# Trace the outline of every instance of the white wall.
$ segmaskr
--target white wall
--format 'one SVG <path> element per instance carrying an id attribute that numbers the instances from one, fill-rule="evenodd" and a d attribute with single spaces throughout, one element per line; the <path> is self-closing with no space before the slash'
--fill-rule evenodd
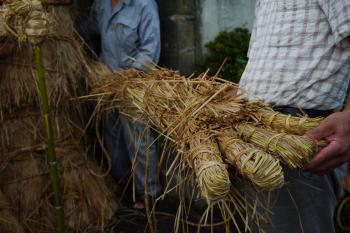
<path id="1" fill-rule="evenodd" d="M 251 31 L 253 20 L 254 12 L 255 0 L 201 0 L 201 34 L 202 48 L 208 42 L 214 39 L 218 34 L 220 32 L 225 30 L 230 31 L 237 27 L 248 27 Z"/>

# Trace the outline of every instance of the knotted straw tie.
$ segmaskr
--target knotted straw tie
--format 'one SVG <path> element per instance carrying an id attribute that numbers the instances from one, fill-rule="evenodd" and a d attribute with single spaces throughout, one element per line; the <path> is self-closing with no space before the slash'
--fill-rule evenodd
<path id="1" fill-rule="evenodd" d="M 4 27 L 7 34 L 16 38 L 20 42 L 29 42 L 35 44 L 41 43 L 50 33 L 50 20 L 48 15 L 42 5 L 41 0 L 16 0 L 4 5 L 3 17 L 4 21 Z"/>

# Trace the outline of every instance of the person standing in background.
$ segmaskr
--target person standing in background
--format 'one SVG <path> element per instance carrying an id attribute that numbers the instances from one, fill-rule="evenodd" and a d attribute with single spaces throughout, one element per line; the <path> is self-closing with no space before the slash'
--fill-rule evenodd
<path id="1" fill-rule="evenodd" d="M 133 68 L 147 72 L 147 67 L 158 63 L 160 52 L 160 26 L 157 6 L 155 0 L 95 0 L 92 10 L 92 15 L 80 30 L 83 37 L 89 39 L 99 34 L 101 41 L 101 51 L 100 55 L 102 62 L 106 64 L 113 73 L 123 69 Z M 149 166 L 150 174 L 146 183 L 148 192 L 148 200 L 154 199 L 160 190 L 157 172 L 157 160 L 156 145 L 153 143 L 155 138 L 154 132 L 149 133 L 144 123 L 134 122 L 117 112 L 113 112 L 106 121 L 103 128 L 105 144 L 108 151 L 112 159 L 111 175 L 121 184 L 125 182 L 126 174 L 131 174 L 127 171 L 135 164 L 133 171 L 135 178 L 135 183 L 137 196 L 134 204 L 134 208 L 140 209 L 144 208 L 144 204 L 145 176 L 147 167 L 146 158 L 149 149 L 150 162 Z M 154 144 L 149 147 L 150 142 Z"/>

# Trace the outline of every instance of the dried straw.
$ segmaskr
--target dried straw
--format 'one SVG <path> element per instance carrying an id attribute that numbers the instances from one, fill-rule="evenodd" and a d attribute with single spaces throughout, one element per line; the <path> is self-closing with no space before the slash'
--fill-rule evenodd
<path id="1" fill-rule="evenodd" d="M 306 116 L 300 116 L 300 117 L 283 114 L 272 110 L 273 109 L 258 109 L 254 115 L 256 118 L 257 122 L 263 123 L 265 126 L 270 127 L 275 130 L 279 132 L 284 132 L 289 134 L 302 135 L 306 133 L 307 131 L 316 127 L 320 124 L 323 118 L 319 117 L 315 118 L 310 118 Z"/>
<path id="2" fill-rule="evenodd" d="M 49 184 L 49 172 L 45 158 L 45 145 L 43 141 L 44 132 L 41 126 L 41 120 L 36 111 L 26 116 L 20 115 L 16 118 L 6 119 L 0 130 L 1 145 L 0 150 L 1 177 L 0 182 L 7 197 L 11 197 L 10 205 L 21 223 L 25 228 L 26 232 L 53 232 L 55 219 L 53 207 L 49 204 L 52 193 Z M 66 220 L 67 230 L 75 231 L 102 232 L 107 226 L 117 208 L 116 201 L 111 188 L 114 184 L 109 184 L 105 178 L 93 175 L 91 171 L 95 173 L 102 173 L 95 163 L 88 159 L 82 146 L 75 127 L 69 122 L 65 122 L 63 117 L 56 115 L 54 127 L 57 149 L 56 151 L 61 169 L 60 173 L 63 179 L 62 184 L 64 192 L 64 204 L 66 212 Z"/>
<path id="3" fill-rule="evenodd" d="M 235 126 L 235 128 L 239 135 L 244 141 L 253 143 L 258 146 L 274 154 L 278 155 L 282 162 L 292 168 L 302 168 L 311 158 L 319 148 L 320 144 L 318 145 L 313 141 L 305 137 L 300 137 L 302 136 L 280 133 L 256 127 L 252 125 L 246 124 L 239 124 Z"/>
<path id="4" fill-rule="evenodd" d="M 60 4 L 44 7 L 52 20 L 53 34 L 42 43 L 44 58 L 44 67 L 46 71 L 48 92 L 52 113 L 54 135 L 60 169 L 60 173 L 63 178 L 62 187 L 64 191 L 64 201 L 66 213 L 67 232 L 103 232 L 117 207 L 116 201 L 113 195 L 113 185 L 108 183 L 105 178 L 94 175 L 102 173 L 101 168 L 96 165 L 92 159 L 87 156 L 82 136 L 84 129 L 83 118 L 84 112 L 80 103 L 71 100 L 87 92 L 89 67 L 84 55 L 81 42 L 75 34 L 72 8 Z M 18 221 L 22 226 L 25 232 L 46 233 L 55 231 L 54 224 L 55 220 L 54 207 L 50 204 L 52 196 L 45 152 L 45 136 L 40 112 L 33 52 L 30 44 L 22 43 L 13 56 L 0 61 L 0 68 L 2 72 L 0 80 L 0 182 L 5 196 L 8 198 L 10 207 Z M 8 232 L 1 227 L 0 232 Z M 13 3 L 16 1 L 7 1 Z"/>
<path id="5" fill-rule="evenodd" d="M 0 226 L 1 232 L 8 233 L 24 233 L 23 227 L 22 227 L 18 220 L 14 215 L 14 213 L 12 213 L 11 207 L 6 197 L 2 192 L 0 189 L 0 216 L 1 214 L 0 221 Z"/>
<path id="6" fill-rule="evenodd" d="M 246 143 L 239 139 L 233 129 L 228 129 L 223 132 L 220 132 L 217 136 L 221 150 L 223 154 L 226 158 L 227 162 L 235 167 L 241 175 L 249 180 L 260 188 L 267 190 L 273 190 L 281 187 L 284 183 L 284 176 L 282 168 L 278 159 L 275 158 L 269 154 L 258 148 L 250 144 Z"/>
<path id="7" fill-rule="evenodd" d="M 167 172 L 171 177 L 166 189 L 165 194 L 176 188 L 180 194 L 186 193 L 184 190 L 190 176 L 194 173 L 201 195 L 206 198 L 209 205 L 201 221 L 206 222 L 215 205 L 219 208 L 224 218 L 229 219 L 236 223 L 234 214 L 238 213 L 244 222 L 257 221 L 264 218 L 257 210 L 258 200 L 251 204 L 238 189 L 235 182 L 241 179 L 235 174 L 231 174 L 231 183 L 228 177 L 225 162 L 234 166 L 243 176 L 255 184 L 254 188 L 271 190 L 281 187 L 283 183 L 283 172 L 279 160 L 294 168 L 298 168 L 307 162 L 316 150 L 316 144 L 310 140 L 296 135 L 275 132 L 264 125 L 265 120 L 271 118 L 270 108 L 258 101 L 252 102 L 241 98 L 236 84 L 214 79 L 209 80 L 204 76 L 187 78 L 174 71 L 161 68 L 153 68 L 147 73 L 131 69 L 108 75 L 104 74 L 100 77 L 92 80 L 93 90 L 91 94 L 82 98 L 96 101 L 96 115 L 103 115 L 116 108 L 124 114 L 136 120 L 149 122 L 163 136 L 177 146 L 178 153 Z M 284 115 L 275 118 L 270 125 L 276 128 L 286 128 Z M 309 123 L 305 126 L 309 119 L 291 118 L 296 122 L 304 128 L 312 127 Z M 181 177 L 173 188 L 169 188 L 172 177 Z M 185 213 L 184 206 L 180 205 L 177 216 L 181 216 Z M 215 138 L 216 138 L 226 159 L 220 158 L 220 151 Z M 235 124 L 235 131 L 226 132 L 227 127 Z M 242 210 L 246 210 L 247 217 L 242 215 Z M 249 231 L 248 222 L 245 228 Z M 237 140 L 237 134 L 241 139 Z M 187 171 L 192 169 L 193 173 Z"/>
<path id="8" fill-rule="evenodd" d="M 186 153 L 188 157 L 190 164 L 192 164 L 201 193 L 207 201 L 209 203 L 224 199 L 225 199 L 230 190 L 231 183 L 229 177 L 226 167 L 222 160 L 219 148 L 213 137 L 209 135 L 205 132 L 198 132 L 192 136 L 189 140 L 189 151 Z"/>
<path id="9" fill-rule="evenodd" d="M 235 124 L 240 135 L 244 138 L 273 153 L 279 154 L 283 162 L 294 168 L 301 167 L 308 161 L 315 151 L 314 143 L 308 139 L 292 135 L 279 134 L 273 131 L 256 128 L 253 132 L 251 126 L 241 124 L 250 120 L 252 124 L 259 120 L 262 127 L 265 119 L 271 119 L 271 113 L 276 115 L 271 125 L 276 128 L 285 128 L 285 118 L 291 119 L 292 126 L 296 122 L 304 128 L 311 127 L 311 120 L 307 119 L 285 117 L 270 111 L 268 107 L 258 101 L 251 102 L 241 98 L 237 91 L 238 86 L 231 83 L 204 79 L 200 77 L 187 79 L 176 72 L 161 68 L 151 70 L 148 74 L 134 70 L 126 70 L 114 75 L 104 76 L 94 83 L 93 94 L 87 97 L 97 100 L 100 113 L 107 109 L 117 108 L 126 115 L 138 120 L 148 121 L 164 135 L 177 144 L 179 149 L 183 150 L 183 143 L 188 143 L 196 133 L 195 128 L 202 130 L 202 126 L 208 129 L 214 129 L 219 132 L 228 125 Z M 265 167 L 272 165 L 270 172 L 272 178 L 270 186 L 265 183 L 259 175 L 253 183 L 264 185 L 267 188 L 280 187 L 283 179 L 283 174 L 277 161 L 259 150 L 259 152 L 250 154 L 244 153 L 246 157 L 256 159 Z M 242 151 L 246 146 L 237 143 L 235 150 Z M 244 166 L 247 171 L 240 171 L 244 174 L 252 174 L 251 170 Z M 202 145 L 204 151 L 208 150 L 206 146 Z M 193 132 L 190 136 L 185 132 Z M 232 135 L 225 139 L 233 138 Z M 284 119 L 283 125 L 280 119 Z M 262 176 L 268 180 L 268 176 Z M 257 159 L 263 157 L 267 159 Z"/>
<path id="10" fill-rule="evenodd" d="M 45 40 L 42 45 L 44 60 L 44 65 L 46 70 L 48 93 L 52 110 L 56 112 L 58 108 L 67 112 L 74 111 L 79 106 L 70 100 L 87 92 L 87 67 L 81 43 L 75 34 L 71 8 L 56 5 L 55 7 L 48 7 L 48 12 L 53 18 L 56 23 L 54 25 L 54 30 L 56 34 L 65 39 Z M 37 93 L 37 83 L 34 60 L 34 55 L 31 47 L 26 44 L 22 44 L 15 52 L 13 56 L 0 60 L 0 68 L 2 72 L 0 79 L 0 115 L 9 112 L 13 112 L 29 105 L 34 106 L 39 106 L 39 99 Z"/>
<path id="11" fill-rule="evenodd" d="M 203 90 L 199 90 L 197 86 L 203 87 L 200 80 L 192 82 L 174 72 L 165 70 L 148 74 L 133 70 L 129 70 L 110 77 L 107 82 L 100 81 L 101 87 L 97 88 L 93 93 L 104 93 L 98 97 L 99 108 L 108 110 L 109 106 L 117 106 L 121 112 L 138 120 L 148 121 L 154 126 L 164 135 L 169 138 L 177 144 L 180 149 L 187 150 L 183 146 L 184 139 L 192 127 L 196 128 L 196 121 L 202 118 L 206 118 L 207 113 L 211 117 L 216 110 L 207 104 L 209 96 L 203 94 Z M 220 156 L 220 152 L 215 142 L 211 142 L 212 139 L 207 135 L 201 133 L 185 142 L 190 145 L 190 158 L 196 159 L 193 168 L 198 180 L 203 196 L 209 201 L 217 200 L 220 196 L 222 199 L 229 189 L 229 181 L 227 172 Z M 240 110 L 239 104 L 233 103 L 227 111 L 238 115 Z M 208 186 L 213 184 L 213 188 Z"/>

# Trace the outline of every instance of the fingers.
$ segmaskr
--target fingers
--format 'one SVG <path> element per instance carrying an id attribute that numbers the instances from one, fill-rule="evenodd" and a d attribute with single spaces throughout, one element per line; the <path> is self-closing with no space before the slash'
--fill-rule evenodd
<path id="1" fill-rule="evenodd" d="M 327 173 L 331 170 L 337 167 L 345 162 L 350 158 L 350 154 L 342 150 L 341 144 L 338 142 L 331 142 L 328 146 L 323 149 L 318 153 L 315 156 L 309 163 L 305 168 L 305 170 L 319 175 L 323 175 Z"/>
<path id="2" fill-rule="evenodd" d="M 324 175 L 328 173 L 335 168 L 339 166 L 345 162 L 343 158 L 343 156 L 339 156 L 334 158 L 333 159 L 326 162 L 319 167 L 317 167 L 313 170 L 307 170 L 315 174 L 320 175 Z"/>
<path id="3" fill-rule="evenodd" d="M 334 133 L 334 125 L 330 122 L 332 121 L 327 121 L 327 119 L 325 119 L 319 126 L 313 129 L 306 132 L 305 136 L 314 140 L 321 140 L 326 138 Z"/>

